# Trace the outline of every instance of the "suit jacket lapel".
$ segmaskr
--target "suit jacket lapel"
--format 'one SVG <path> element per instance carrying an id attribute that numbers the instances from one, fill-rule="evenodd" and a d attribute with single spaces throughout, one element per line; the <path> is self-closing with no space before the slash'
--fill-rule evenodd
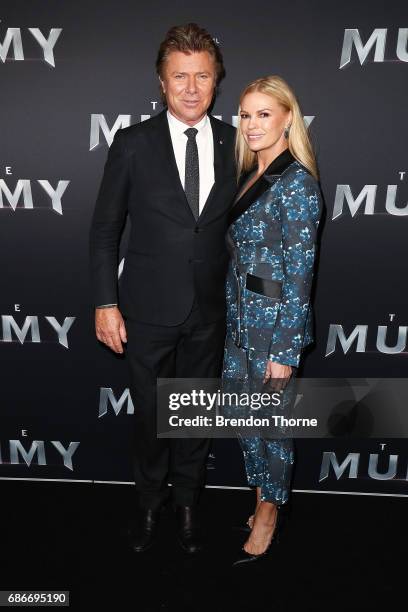
<path id="1" fill-rule="evenodd" d="M 243 188 L 244 184 L 250 177 L 252 173 L 246 173 L 243 178 L 241 176 L 240 184 L 234 204 L 229 214 L 228 223 L 231 224 L 240 216 L 270 188 L 273 183 L 277 181 L 280 177 L 295 160 L 289 149 L 286 149 L 269 165 L 265 171 L 247 190 L 243 195 L 239 197 L 240 190 Z"/>
<path id="2" fill-rule="evenodd" d="M 194 220 L 196 219 L 190 207 L 181 182 L 175 157 L 166 113 L 165 109 L 157 116 L 158 120 L 157 139 L 155 150 L 158 148 L 163 152 L 164 162 L 163 168 L 168 168 L 169 177 L 176 189 L 178 194 L 189 210 Z M 224 144 L 217 123 L 210 114 L 208 115 L 211 125 L 213 137 L 214 153 L 214 182 L 198 220 L 201 220 L 203 216 L 208 210 L 214 197 L 218 185 L 222 184 L 222 180 L 224 165 Z"/>
<path id="3" fill-rule="evenodd" d="M 224 166 L 224 144 L 219 130 L 219 126 L 215 119 L 210 115 L 208 115 L 211 125 L 213 137 L 214 155 L 214 182 L 199 218 L 200 220 L 208 210 L 214 197 L 216 189 L 222 182 Z"/>

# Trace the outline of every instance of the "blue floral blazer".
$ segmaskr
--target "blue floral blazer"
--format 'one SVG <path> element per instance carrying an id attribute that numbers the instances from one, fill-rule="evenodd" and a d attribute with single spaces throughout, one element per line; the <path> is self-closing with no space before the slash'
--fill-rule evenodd
<path id="1" fill-rule="evenodd" d="M 231 256 L 226 283 L 227 307 L 227 332 L 239 347 L 266 352 L 269 360 L 279 363 L 298 367 L 302 348 L 313 342 L 312 310 L 310 304 L 310 296 L 316 251 L 316 235 L 322 208 L 322 198 L 318 182 L 292 155 L 288 149 L 275 159 L 265 172 L 244 194 L 233 206 L 230 213 L 227 241 Z"/>

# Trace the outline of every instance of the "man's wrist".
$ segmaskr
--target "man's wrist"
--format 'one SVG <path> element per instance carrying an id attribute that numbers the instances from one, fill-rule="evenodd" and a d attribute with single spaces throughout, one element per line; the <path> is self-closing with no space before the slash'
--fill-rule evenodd
<path id="1" fill-rule="evenodd" d="M 98 309 L 107 308 L 117 306 L 117 304 L 107 304 L 105 305 L 99 305 L 95 307 Z"/>

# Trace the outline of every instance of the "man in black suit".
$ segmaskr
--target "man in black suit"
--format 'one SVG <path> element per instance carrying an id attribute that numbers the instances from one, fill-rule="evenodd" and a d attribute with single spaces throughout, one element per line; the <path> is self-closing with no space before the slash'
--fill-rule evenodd
<path id="1" fill-rule="evenodd" d="M 235 129 L 207 114 L 224 71 L 221 52 L 209 34 L 195 24 L 171 28 L 160 47 L 156 64 L 166 109 L 147 121 L 117 131 L 108 155 L 92 221 L 90 234 L 91 274 L 96 309 L 95 322 L 97 338 L 117 353 L 123 353 L 122 343 L 127 343 L 126 355 L 130 373 L 130 391 L 135 407 L 135 439 L 134 458 L 135 480 L 141 512 L 140 528 L 133 533 L 133 549 L 138 552 L 146 550 L 153 543 L 160 512 L 169 495 L 168 482 L 172 484 L 172 497 L 178 523 L 179 542 L 187 552 L 195 552 L 201 548 L 196 509 L 199 492 L 204 483 L 209 444 L 208 439 L 158 439 L 156 429 L 156 380 L 161 377 L 187 378 L 216 377 L 220 375 L 225 331 L 225 277 L 228 257 L 225 245 L 227 215 L 236 187 L 236 178 L 233 152 Z M 117 283 L 118 245 L 127 212 L 131 221 L 131 231 L 120 288 Z"/>

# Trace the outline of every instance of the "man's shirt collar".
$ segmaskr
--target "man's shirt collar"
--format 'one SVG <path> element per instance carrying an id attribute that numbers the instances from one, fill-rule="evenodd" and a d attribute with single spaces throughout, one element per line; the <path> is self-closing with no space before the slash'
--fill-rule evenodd
<path id="1" fill-rule="evenodd" d="M 208 116 L 206 113 L 204 116 L 199 122 L 192 126 L 188 125 L 184 123 L 178 119 L 167 110 L 167 116 L 171 129 L 180 134 L 184 134 L 185 130 L 190 127 L 194 127 L 199 132 L 204 129 L 207 124 L 208 120 Z"/>

